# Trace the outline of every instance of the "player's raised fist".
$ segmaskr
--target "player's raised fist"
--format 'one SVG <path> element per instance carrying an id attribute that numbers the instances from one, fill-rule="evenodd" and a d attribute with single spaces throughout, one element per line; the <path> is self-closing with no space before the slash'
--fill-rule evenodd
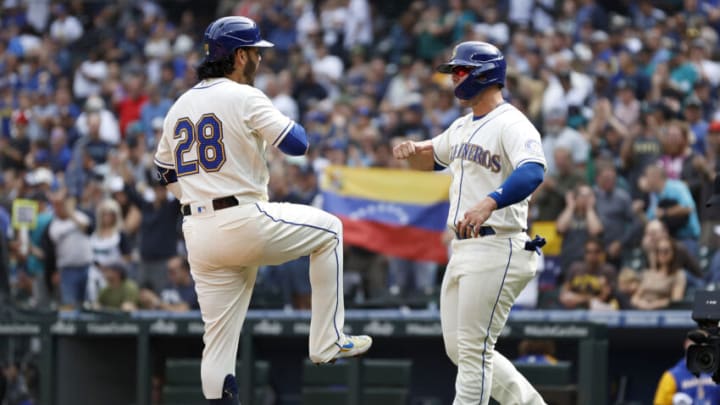
<path id="1" fill-rule="evenodd" d="M 393 156 L 397 159 L 406 159 L 411 156 L 415 154 L 416 152 L 415 142 L 411 141 L 404 141 L 397 145 L 393 149 Z"/>

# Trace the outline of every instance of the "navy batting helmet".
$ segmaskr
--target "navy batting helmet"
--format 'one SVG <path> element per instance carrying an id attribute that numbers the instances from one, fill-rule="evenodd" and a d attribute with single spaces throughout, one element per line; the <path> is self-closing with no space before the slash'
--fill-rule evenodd
<path id="1" fill-rule="evenodd" d="M 486 88 L 492 85 L 497 84 L 504 87 L 506 71 L 506 62 L 503 55 L 499 49 L 489 43 L 477 41 L 469 41 L 458 44 L 454 49 L 450 61 L 437 67 L 437 71 L 443 73 L 452 73 L 456 67 L 467 67 L 472 69 L 469 73 L 467 78 L 456 87 L 454 92 L 457 97 L 461 99 L 467 100 L 472 98 Z"/>
<path id="2" fill-rule="evenodd" d="M 262 39 L 257 25 L 252 19 L 241 16 L 230 16 L 221 18 L 211 23 L 207 28 L 204 35 L 204 42 L 205 60 L 210 62 L 216 61 L 234 53 L 237 48 L 244 47 L 274 47 L 272 43 Z"/>

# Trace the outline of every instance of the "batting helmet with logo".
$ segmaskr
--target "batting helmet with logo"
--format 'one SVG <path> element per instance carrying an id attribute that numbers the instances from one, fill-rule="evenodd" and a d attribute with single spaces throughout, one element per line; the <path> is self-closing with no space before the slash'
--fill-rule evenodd
<path id="1" fill-rule="evenodd" d="M 450 61 L 437 67 L 437 71 L 443 73 L 452 73 L 455 68 L 460 67 L 473 68 L 468 74 L 468 77 L 457 86 L 454 91 L 456 96 L 461 99 L 467 100 L 472 98 L 488 87 L 492 85 L 498 84 L 502 87 L 505 83 L 506 69 L 506 62 L 504 56 L 498 48 L 486 42 L 474 41 L 469 41 L 458 44 L 454 49 Z"/>
<path id="2" fill-rule="evenodd" d="M 237 48 L 244 47 L 274 47 L 273 43 L 266 41 L 262 39 L 257 25 L 252 19 L 241 16 L 230 16 L 221 18 L 211 23 L 207 28 L 204 35 L 204 44 L 205 60 L 209 62 L 216 61 L 234 53 Z"/>

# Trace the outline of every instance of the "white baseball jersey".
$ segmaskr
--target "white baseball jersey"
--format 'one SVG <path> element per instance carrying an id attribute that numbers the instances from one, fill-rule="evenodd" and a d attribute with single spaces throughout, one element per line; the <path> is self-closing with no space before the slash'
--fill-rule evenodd
<path id="1" fill-rule="evenodd" d="M 226 78 L 215 78 L 202 81 L 179 97 L 166 116 L 154 163 L 160 167 L 175 169 L 182 192 L 181 204 L 201 203 L 217 198 L 234 195 L 267 200 L 267 187 L 269 176 L 265 155 L 265 148 L 268 143 L 278 145 L 292 128 L 294 122 L 277 110 L 263 92 L 251 86 L 237 83 Z"/>
<path id="2" fill-rule="evenodd" d="M 445 131 L 432 140 L 435 162 L 444 167 L 449 167 L 453 172 L 453 180 L 450 187 L 448 225 L 451 229 L 455 229 L 457 222 L 463 219 L 465 211 L 476 205 L 487 195 L 496 190 L 501 193 L 500 187 L 514 169 L 527 162 L 536 162 L 546 166 L 539 132 L 522 113 L 509 103 L 504 103 L 484 116 L 477 118 L 471 113 L 459 118 Z M 516 231 L 527 228 L 528 199 L 495 211 L 485 223 L 499 231 Z"/>

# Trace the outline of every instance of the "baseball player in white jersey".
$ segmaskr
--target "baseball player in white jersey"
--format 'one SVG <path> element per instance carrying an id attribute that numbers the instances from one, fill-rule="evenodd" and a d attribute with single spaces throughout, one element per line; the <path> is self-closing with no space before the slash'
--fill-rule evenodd
<path id="1" fill-rule="evenodd" d="M 179 198 L 182 205 L 184 235 L 205 329 L 201 373 L 203 391 L 210 404 L 239 404 L 234 374 L 239 338 L 259 266 L 278 264 L 306 255 L 310 255 L 310 280 L 312 288 L 312 306 L 309 351 L 311 360 L 317 363 L 331 362 L 338 358 L 356 356 L 367 351 L 372 343 L 371 337 L 344 335 L 342 224 L 338 218 L 311 206 L 268 202 L 267 186 L 269 174 L 265 157 L 266 144 L 271 144 L 288 155 L 303 155 L 308 147 L 304 128 L 276 110 L 267 96 L 252 86 L 261 57 L 258 49 L 274 45 L 261 39 L 257 24 L 247 17 L 223 17 L 209 25 L 204 36 L 206 57 L 197 69 L 199 83 L 178 98 L 167 114 L 155 159 L 163 183 Z"/>
<path id="2" fill-rule="evenodd" d="M 504 85 L 506 65 L 503 54 L 491 44 L 473 41 L 457 44 L 449 62 L 438 67 L 439 72 L 452 74 L 456 95 L 462 107 L 471 107 L 472 113 L 459 118 L 445 131 L 433 139 L 419 142 L 406 141 L 394 147 L 394 157 L 408 160 L 412 168 L 427 170 L 450 168 L 453 178 L 450 188 L 448 226 L 455 231 L 457 238 L 451 242 L 452 253 L 442 284 L 440 308 L 444 342 L 448 356 L 458 367 L 454 405 L 487 405 L 491 396 L 502 405 L 519 404 L 536 405 L 545 403 L 538 393 L 504 356 L 494 350 L 495 343 L 505 324 L 514 301 L 523 288 L 535 275 L 540 248 L 545 243 L 540 237 L 532 240 L 526 234 L 529 196 L 544 179 L 545 161 L 539 133 L 523 114 L 503 99 L 501 89 Z"/>

